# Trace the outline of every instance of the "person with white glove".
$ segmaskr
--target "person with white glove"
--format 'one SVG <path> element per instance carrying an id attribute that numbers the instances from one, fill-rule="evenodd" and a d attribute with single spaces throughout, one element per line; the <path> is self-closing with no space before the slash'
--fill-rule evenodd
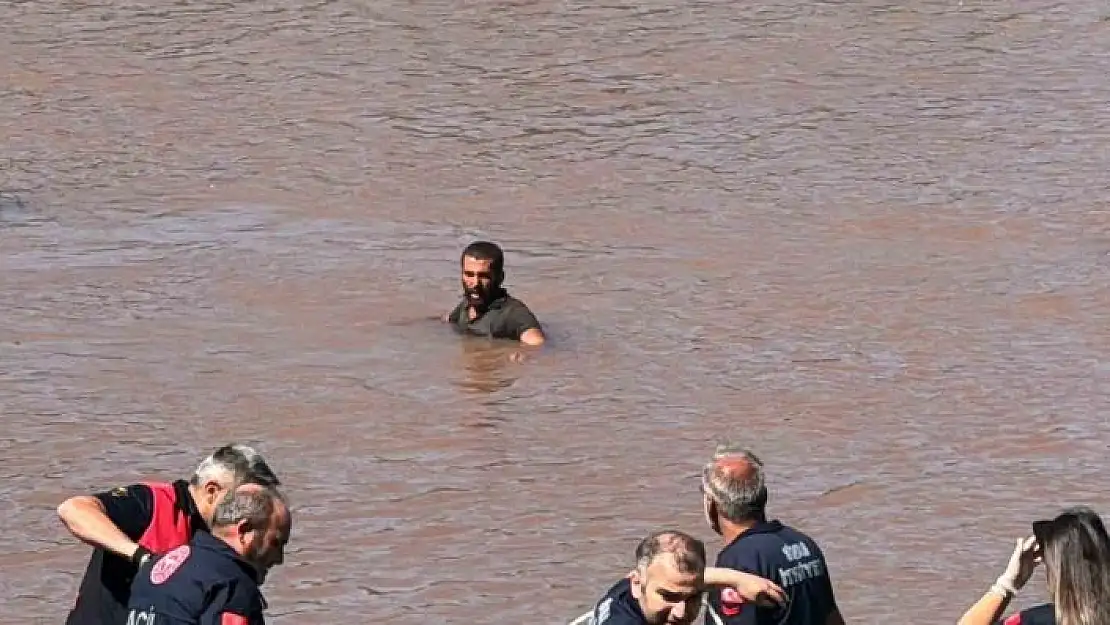
<path id="1" fill-rule="evenodd" d="M 1009 604 L 1011 600 L 1024 586 L 1030 578 L 1039 560 L 1035 536 L 1023 538 L 1017 539 L 1015 548 L 1011 556 L 1007 567 L 990 588 L 963 616 L 958 622 L 958 625 L 993 625 Z"/>
<path id="2" fill-rule="evenodd" d="M 1099 516 L 1089 508 L 1075 507 L 1066 510 L 1055 519 L 1033 522 L 1033 536 L 1018 539 L 1006 569 L 985 594 L 958 620 L 958 625 L 1110 625 L 1110 538 Z M 1015 613 L 1003 620 L 999 620 L 1012 599 L 1028 582 L 1037 566 L 1043 562 L 1051 601 Z"/>

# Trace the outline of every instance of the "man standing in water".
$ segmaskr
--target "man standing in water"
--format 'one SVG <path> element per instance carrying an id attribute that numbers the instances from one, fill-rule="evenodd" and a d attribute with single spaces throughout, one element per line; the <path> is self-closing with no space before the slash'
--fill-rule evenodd
<path id="1" fill-rule="evenodd" d="M 466 247 L 461 256 L 461 278 L 464 294 L 459 304 L 443 317 L 443 322 L 451 323 L 458 332 L 500 339 L 506 338 L 516 340 L 526 345 L 537 346 L 545 343 L 545 335 L 538 320 L 523 302 L 509 295 L 502 285 L 505 277 L 503 252 L 499 246 L 491 242 L 477 241 Z"/>
<path id="2" fill-rule="evenodd" d="M 130 587 L 136 571 L 154 557 L 187 543 L 195 532 L 207 530 L 218 502 L 239 485 L 248 483 L 276 488 L 280 483 L 262 456 L 248 445 L 232 444 L 219 448 L 199 464 L 190 480 L 178 480 L 171 483 L 149 482 L 120 487 L 106 492 L 71 497 L 58 506 L 57 513 L 68 530 L 76 537 L 94 548 L 75 604 L 66 621 L 67 625 L 120 625 L 126 621 Z"/>
<path id="3" fill-rule="evenodd" d="M 768 496 L 761 461 L 749 451 L 738 446 L 721 445 L 702 471 L 703 512 L 711 528 L 727 543 L 718 555 L 715 566 L 748 572 L 777 582 L 787 594 L 787 600 L 781 608 L 752 605 L 727 588 L 709 594 L 709 606 L 723 621 L 723 625 L 845 625 L 835 599 L 824 555 L 816 543 L 806 535 L 775 520 L 766 521 L 766 507 Z M 716 625 L 712 614 L 707 613 L 706 625 Z"/>

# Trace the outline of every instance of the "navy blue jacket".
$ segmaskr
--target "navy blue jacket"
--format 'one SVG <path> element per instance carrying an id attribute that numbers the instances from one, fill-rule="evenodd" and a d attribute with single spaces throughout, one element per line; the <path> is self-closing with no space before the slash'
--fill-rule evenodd
<path id="1" fill-rule="evenodd" d="M 625 578 L 618 582 L 608 590 L 604 597 L 595 605 L 589 625 L 648 625 L 637 601 L 632 595 L 630 579 Z"/>
<path id="2" fill-rule="evenodd" d="M 136 577 L 132 585 L 126 625 L 264 625 L 265 601 L 259 589 L 256 570 L 227 544 L 205 532 L 198 532 L 188 544 L 173 550 L 161 557 L 152 565 L 145 566 Z"/>
<path id="3" fill-rule="evenodd" d="M 772 580 L 782 587 L 789 600 L 785 606 L 765 608 L 745 603 L 733 589 L 712 590 L 709 594 L 709 605 L 720 615 L 725 625 L 825 625 L 829 615 L 837 606 L 824 555 L 816 543 L 806 535 L 776 521 L 760 523 L 741 534 L 719 553 L 715 566 L 748 572 Z M 706 614 L 706 625 L 714 625 L 711 616 Z"/>

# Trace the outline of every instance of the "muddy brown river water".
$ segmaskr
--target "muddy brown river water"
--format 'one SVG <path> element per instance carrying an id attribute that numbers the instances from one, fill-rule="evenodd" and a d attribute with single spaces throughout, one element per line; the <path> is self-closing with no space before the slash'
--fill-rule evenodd
<path id="1" fill-rule="evenodd" d="M 0 624 L 61 623 L 88 553 L 63 531 L 52 510 L 66 495 L 152 477 L 183 477 L 208 450 L 232 438 L 256 441 L 287 481 L 299 515 L 287 561 L 267 582 L 273 623 L 563 623 L 584 610 L 630 564 L 635 541 L 660 524 L 683 526 L 718 546 L 701 519 L 696 474 L 717 437 L 747 440 L 768 462 L 774 514 L 815 535 L 828 552 L 843 610 L 851 623 L 950 622 L 993 581 L 1029 520 L 1081 502 L 1105 511 L 1110 377 L 1110 7 L 1097 1 L 725 2 L 447 1 L 213 2 L 0 0 Z M 432 320 L 458 297 L 457 253 L 476 236 L 498 240 L 508 249 L 508 284 L 547 324 L 551 344 L 522 363 L 509 362 L 515 347 L 460 340 Z M 1018 605 L 1039 599 L 1039 581 Z"/>

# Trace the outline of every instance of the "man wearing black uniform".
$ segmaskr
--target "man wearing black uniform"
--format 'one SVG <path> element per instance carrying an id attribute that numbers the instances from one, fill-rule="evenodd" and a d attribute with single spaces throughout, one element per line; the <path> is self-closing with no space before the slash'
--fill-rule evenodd
<path id="1" fill-rule="evenodd" d="M 716 566 L 745 571 L 776 581 L 788 595 L 784 606 L 772 607 L 752 605 L 726 588 L 710 594 L 706 625 L 715 625 L 714 612 L 723 620 L 724 625 L 844 625 L 835 598 L 824 555 L 816 543 L 806 535 L 775 520 L 767 521 L 765 511 L 768 498 L 761 460 L 743 448 L 726 445 L 718 448 L 713 458 L 703 469 L 702 485 L 704 513 L 708 523 L 727 543 L 717 556 Z"/>
<path id="2" fill-rule="evenodd" d="M 282 563 L 291 528 L 291 514 L 283 498 L 276 490 L 253 484 L 239 486 L 215 508 L 211 524 L 211 533 L 197 532 L 188 544 L 177 547 L 141 569 L 132 586 L 126 625 L 263 625 L 266 604 L 259 588 L 271 568 Z"/>
<path id="3" fill-rule="evenodd" d="M 458 305 L 442 318 L 459 332 L 499 339 L 505 338 L 519 341 L 525 345 L 537 346 L 545 343 L 545 335 L 539 322 L 527 306 L 521 301 L 509 295 L 502 285 L 505 277 L 503 251 L 493 242 L 477 241 L 465 248 L 461 257 L 461 278 L 464 294 Z"/>
<path id="4" fill-rule="evenodd" d="M 782 601 L 782 591 L 772 582 L 747 573 L 706 567 L 705 547 L 702 542 L 682 532 L 671 530 L 664 530 L 653 533 L 641 541 L 636 550 L 636 567 L 624 578 L 612 586 L 592 610 L 575 621 L 576 625 L 686 625 L 695 621 L 701 608 L 706 584 L 726 585 L 752 602 L 770 603 Z"/>
<path id="5" fill-rule="evenodd" d="M 66 621 L 66 625 L 121 625 L 126 619 L 130 586 L 138 566 L 148 561 L 154 555 L 165 553 L 187 542 L 195 532 L 206 529 L 218 502 L 226 493 L 245 482 L 277 487 L 279 481 L 260 454 L 246 445 L 233 444 L 222 447 L 200 463 L 190 481 L 180 480 L 171 483 L 145 482 L 94 494 L 70 497 L 58 507 L 57 513 L 68 530 L 76 537 L 94 548 L 74 606 Z"/>

